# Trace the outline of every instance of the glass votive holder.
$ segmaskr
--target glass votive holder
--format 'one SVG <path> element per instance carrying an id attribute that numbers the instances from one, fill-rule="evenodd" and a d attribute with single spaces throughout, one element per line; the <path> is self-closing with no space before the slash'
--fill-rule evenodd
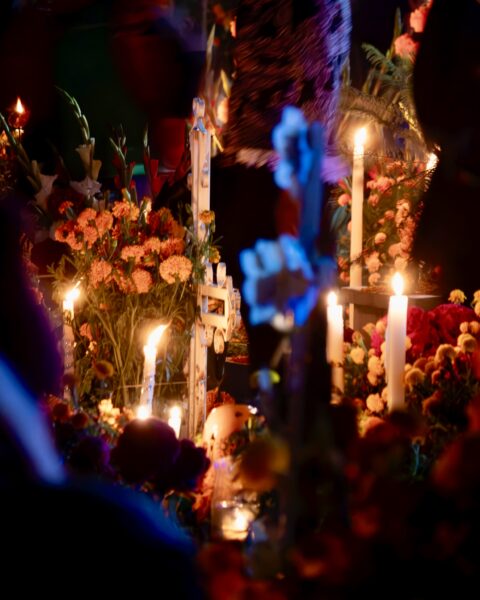
<path id="1" fill-rule="evenodd" d="M 236 500 L 223 500 L 215 503 L 212 507 L 211 521 L 212 529 L 212 538 L 233 541 L 245 541 L 249 533 L 250 526 L 255 518 L 256 512 L 253 506 Z"/>

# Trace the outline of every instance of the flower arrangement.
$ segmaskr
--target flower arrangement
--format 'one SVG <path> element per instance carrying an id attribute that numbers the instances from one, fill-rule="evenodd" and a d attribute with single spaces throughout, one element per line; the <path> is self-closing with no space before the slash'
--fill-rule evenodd
<path id="1" fill-rule="evenodd" d="M 363 212 L 363 229 L 364 249 L 361 259 L 366 270 L 368 285 L 373 288 L 383 286 L 394 271 L 404 271 L 409 263 L 413 237 L 421 206 L 421 197 L 424 190 L 428 172 L 426 164 L 422 162 L 412 162 L 396 159 L 386 159 L 369 170 L 366 186 L 368 191 Z M 351 182 L 347 180 L 342 182 L 336 192 L 335 201 L 337 206 L 334 216 L 337 234 L 337 261 L 340 281 L 346 285 L 349 280 L 351 197 Z"/>
<path id="2" fill-rule="evenodd" d="M 126 406 L 138 401 L 144 360 L 142 350 L 150 326 L 159 321 L 169 325 L 168 337 L 159 354 L 155 392 L 156 400 L 160 397 L 159 384 L 168 384 L 161 396 L 182 397 L 186 381 L 183 373 L 197 304 L 197 284 L 203 281 L 204 263 L 211 258 L 218 261 L 218 252 L 211 242 L 215 228 L 214 215 L 210 210 L 201 215 L 206 233 L 200 242 L 193 233 L 193 221 L 188 207 L 180 207 L 176 218 L 167 206 L 151 207 L 157 202 L 162 183 L 158 176 L 158 162 L 151 158 L 147 138 L 144 149 L 145 174 L 153 197 L 138 198 L 133 172 L 135 164 L 128 160 L 126 139 L 122 129 L 118 127 L 110 140 L 114 153 L 114 166 L 117 172 L 110 189 L 99 180 L 102 164 L 95 157 L 95 146 L 86 117 L 74 98 L 60 89 L 77 122 L 82 142 L 76 149 L 84 171 L 84 180 L 72 182 L 60 160 L 55 174 L 43 174 L 41 166 L 29 158 L 20 140 L 11 133 L 6 122 L 2 121 L 10 145 L 34 194 L 29 206 L 35 217 L 31 246 L 52 238 L 57 246 L 57 261 L 48 268 L 54 289 L 53 297 L 61 306 L 67 287 L 77 287 L 81 291 L 71 324 L 75 337 L 75 379 L 80 400 L 86 407 L 95 406 L 103 399 L 110 397 L 115 407 Z M 186 174 L 183 164 L 179 176 Z"/>
<path id="3" fill-rule="evenodd" d="M 463 292 L 456 290 L 451 295 L 452 303 L 438 306 L 429 312 L 415 307 L 409 309 L 407 322 L 405 386 L 406 409 L 416 421 L 422 423 L 421 435 L 415 437 L 422 440 L 419 447 L 428 459 L 427 464 L 437 457 L 446 444 L 467 428 L 467 408 L 480 391 L 480 374 L 478 362 L 478 350 L 480 342 L 480 322 L 477 314 L 480 294 L 476 293 L 472 309 L 461 304 Z M 360 408 L 360 426 L 363 433 L 382 422 L 387 415 L 387 393 L 385 377 L 385 344 L 386 318 L 365 326 L 362 331 L 353 332 L 349 341 L 345 343 L 345 399 Z"/>
<path id="4" fill-rule="evenodd" d="M 435 164 L 423 138 L 416 116 L 411 87 L 412 71 L 417 50 L 431 4 L 428 0 L 410 14 L 405 32 L 399 12 L 397 15 L 392 43 L 385 55 L 369 44 L 362 45 L 372 66 L 361 91 L 347 84 L 343 87 L 341 104 L 342 116 L 339 128 L 339 145 L 343 147 L 346 160 L 350 163 L 352 130 L 360 121 L 369 128 L 369 148 L 365 156 L 368 175 L 366 179 L 363 215 L 363 253 L 360 259 L 366 271 L 365 284 L 374 288 L 383 286 L 393 270 L 404 270 L 409 263 L 414 230 L 421 210 L 421 198 Z M 337 258 L 340 281 L 345 285 L 349 280 L 350 259 L 349 254 L 351 207 L 351 178 L 346 178 L 333 190 L 331 199 L 333 208 L 332 227 L 336 235 L 338 246 Z M 425 286 L 433 286 L 433 275 L 425 271 L 421 284 Z"/>

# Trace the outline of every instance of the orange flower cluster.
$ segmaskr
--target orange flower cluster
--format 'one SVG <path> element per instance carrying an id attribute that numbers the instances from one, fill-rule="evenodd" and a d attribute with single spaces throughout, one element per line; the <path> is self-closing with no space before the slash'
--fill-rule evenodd
<path id="1" fill-rule="evenodd" d="M 164 207 L 156 211 L 152 211 L 146 202 L 141 202 L 140 207 L 126 199 L 114 203 L 111 209 L 99 211 L 91 207 L 85 208 L 76 219 L 69 220 L 60 225 L 55 232 L 55 239 L 68 245 L 77 259 L 79 270 L 86 272 L 88 284 L 94 288 L 113 285 L 124 294 L 147 294 L 156 283 L 165 282 L 171 284 L 177 281 L 188 282 L 192 272 L 192 263 L 185 255 L 185 228 L 174 219 L 170 210 Z M 65 208 L 65 212 L 71 207 L 67 201 Z"/>

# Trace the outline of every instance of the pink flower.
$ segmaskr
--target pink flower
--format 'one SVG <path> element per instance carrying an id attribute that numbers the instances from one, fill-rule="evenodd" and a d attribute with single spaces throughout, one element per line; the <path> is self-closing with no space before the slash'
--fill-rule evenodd
<path id="1" fill-rule="evenodd" d="M 80 335 L 87 338 L 88 340 L 92 341 L 93 339 L 91 328 L 89 323 L 85 322 L 80 326 L 79 331 Z"/>
<path id="2" fill-rule="evenodd" d="M 384 215 L 384 218 L 387 220 L 392 220 L 395 218 L 395 214 L 393 210 L 387 210 Z"/>
<path id="3" fill-rule="evenodd" d="M 95 288 L 99 286 L 100 283 L 104 282 L 108 282 L 112 271 L 112 267 L 110 263 L 102 259 L 95 259 L 92 263 L 90 268 L 89 277 L 90 284 Z"/>
<path id="4" fill-rule="evenodd" d="M 368 198 L 368 204 L 373 207 L 375 207 L 378 205 L 379 201 L 379 194 L 373 193 L 371 193 Z"/>
<path id="5" fill-rule="evenodd" d="M 144 269 L 138 268 L 133 271 L 131 276 L 136 288 L 137 292 L 140 294 L 144 293 L 148 293 L 153 283 L 151 274 Z"/>
<path id="6" fill-rule="evenodd" d="M 339 196 L 337 201 L 339 206 L 341 206 L 343 207 L 351 203 L 351 196 L 348 194 L 344 193 Z"/>
<path id="7" fill-rule="evenodd" d="M 373 273 L 378 271 L 382 265 L 382 264 L 379 258 L 379 253 L 377 252 L 372 252 L 370 255 L 365 258 L 365 262 L 367 269 L 369 273 Z"/>
<path id="8" fill-rule="evenodd" d="M 414 32 L 418 33 L 422 33 L 424 30 L 428 14 L 430 10 L 431 6 L 430 1 L 418 8 L 410 14 L 410 26 Z"/>
<path id="9" fill-rule="evenodd" d="M 407 59 L 413 60 L 418 50 L 419 44 L 415 42 L 409 34 L 403 34 L 395 39 L 394 45 L 395 53 L 402 58 Z"/>
<path id="10" fill-rule="evenodd" d="M 159 272 L 161 276 L 167 283 L 172 284 L 178 279 L 182 282 L 186 282 L 190 277 L 192 270 L 192 262 L 187 257 L 172 255 L 161 263 L 159 268 Z"/>
<path id="11" fill-rule="evenodd" d="M 386 241 L 387 237 L 385 233 L 384 232 L 380 232 L 375 235 L 374 242 L 377 245 L 382 244 Z"/>
<path id="12" fill-rule="evenodd" d="M 404 271 L 407 266 L 408 262 L 406 258 L 399 256 L 395 259 L 394 263 L 395 269 L 398 271 Z"/>
<path id="13" fill-rule="evenodd" d="M 374 286 L 378 285 L 381 279 L 381 275 L 377 272 L 370 275 L 369 274 L 368 282 L 370 286 Z"/>
<path id="14" fill-rule="evenodd" d="M 392 244 L 388 249 L 388 254 L 393 258 L 394 258 L 402 253 L 401 244 L 399 243 L 395 243 L 397 244 Z"/>

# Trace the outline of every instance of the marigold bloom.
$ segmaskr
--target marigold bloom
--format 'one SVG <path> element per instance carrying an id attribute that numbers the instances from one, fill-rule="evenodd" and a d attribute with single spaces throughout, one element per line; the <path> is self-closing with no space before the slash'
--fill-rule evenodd
<path id="1" fill-rule="evenodd" d="M 161 242 L 159 238 L 157 237 L 151 237 L 147 239 L 146 239 L 143 245 L 144 253 L 146 255 L 152 253 L 160 253 L 161 247 Z"/>
<path id="2" fill-rule="evenodd" d="M 465 294 L 462 290 L 459 289 L 455 289 L 451 291 L 449 296 L 448 301 L 455 304 L 462 304 L 464 303 L 466 299 L 466 295 Z"/>
<path id="3" fill-rule="evenodd" d="M 83 228 L 83 227 L 87 226 L 90 222 L 90 221 L 94 221 L 97 215 L 97 211 L 96 211 L 92 208 L 85 208 L 80 214 L 77 219 L 77 222 L 79 226 Z"/>
<path id="4" fill-rule="evenodd" d="M 96 227 L 90 225 L 86 225 L 88 226 L 83 227 L 82 233 L 83 232 L 84 241 L 89 249 L 91 249 L 94 244 L 98 239 L 98 232 Z"/>
<path id="5" fill-rule="evenodd" d="M 118 219 L 124 218 L 132 221 L 136 221 L 139 216 L 139 208 L 134 204 L 125 200 L 114 203 L 112 210 L 113 215 Z"/>
<path id="6" fill-rule="evenodd" d="M 186 282 L 190 277 L 192 270 L 192 262 L 186 257 L 173 255 L 161 263 L 159 268 L 159 272 L 161 276 L 167 283 L 172 284 L 178 279 L 182 282 Z"/>
<path id="7" fill-rule="evenodd" d="M 148 293 L 151 287 L 153 282 L 151 274 L 144 269 L 138 268 L 133 271 L 131 276 L 135 286 L 136 290 L 139 294 Z"/>
<path id="8" fill-rule="evenodd" d="M 113 224 L 113 215 L 108 211 L 102 211 L 96 216 L 95 221 L 99 236 L 102 237 L 112 228 Z"/>
<path id="9" fill-rule="evenodd" d="M 205 210 L 207 211 L 202 211 L 199 216 L 200 221 L 207 225 L 210 225 L 215 219 L 215 215 L 214 211 L 210 210 Z"/>
<path id="10" fill-rule="evenodd" d="M 121 249 L 121 259 L 128 262 L 132 257 L 137 265 L 139 263 L 144 255 L 144 247 L 137 245 L 128 245 Z"/>
<path id="11" fill-rule="evenodd" d="M 161 242 L 161 245 L 159 253 L 163 261 L 173 255 L 182 255 L 185 249 L 185 245 L 182 239 L 176 238 L 171 238 Z"/>
<path id="12" fill-rule="evenodd" d="M 94 288 L 98 287 L 100 283 L 104 282 L 108 282 L 112 271 L 112 267 L 110 263 L 103 259 L 94 259 L 92 262 L 89 273 L 89 279 L 90 283 Z"/>

